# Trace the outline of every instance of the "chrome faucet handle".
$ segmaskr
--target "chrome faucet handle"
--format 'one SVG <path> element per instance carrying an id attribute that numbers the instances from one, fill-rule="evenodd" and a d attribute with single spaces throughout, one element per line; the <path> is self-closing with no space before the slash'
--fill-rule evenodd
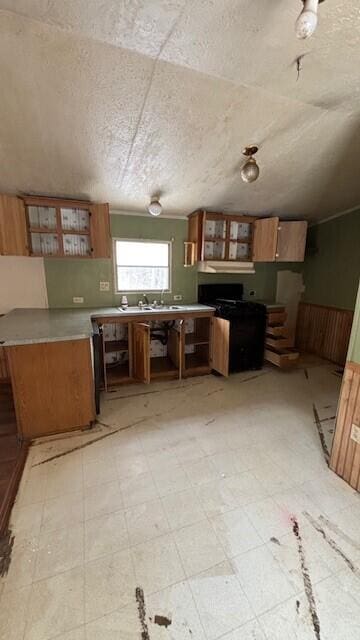
<path id="1" fill-rule="evenodd" d="M 143 307 L 143 301 L 140 299 L 138 302 L 138 307 L 141 308 Z"/>

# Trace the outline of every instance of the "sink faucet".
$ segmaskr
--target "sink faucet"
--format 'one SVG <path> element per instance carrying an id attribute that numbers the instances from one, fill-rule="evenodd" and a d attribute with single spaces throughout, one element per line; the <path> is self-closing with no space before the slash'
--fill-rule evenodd
<path id="1" fill-rule="evenodd" d="M 147 296 L 144 292 L 143 297 L 144 298 L 146 305 L 150 306 L 148 305 L 150 304 Z"/>

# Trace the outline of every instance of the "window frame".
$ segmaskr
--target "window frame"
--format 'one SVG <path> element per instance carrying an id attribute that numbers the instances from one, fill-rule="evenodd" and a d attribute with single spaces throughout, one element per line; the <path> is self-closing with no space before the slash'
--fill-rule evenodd
<path id="1" fill-rule="evenodd" d="M 115 294 L 118 295 L 126 294 L 127 295 L 143 293 L 161 293 L 162 291 L 165 293 L 172 293 L 172 240 L 158 240 L 138 238 L 130 238 L 114 237 L 112 240 L 112 256 L 114 279 L 114 286 Z M 168 269 L 169 273 L 168 284 L 168 289 L 146 289 L 118 290 L 118 281 L 116 257 L 116 241 L 124 242 L 162 244 L 168 244 Z"/>

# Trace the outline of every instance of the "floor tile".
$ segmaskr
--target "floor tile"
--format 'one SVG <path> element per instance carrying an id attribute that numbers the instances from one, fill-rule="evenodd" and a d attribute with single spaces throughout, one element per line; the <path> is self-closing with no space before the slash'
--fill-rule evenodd
<path id="1" fill-rule="evenodd" d="M 105 556 L 94 561 L 86 563 L 84 568 L 85 578 L 85 614 L 86 622 L 93 620 L 113 611 L 132 602 L 136 587 L 134 571 L 131 559 L 130 550 L 124 550 L 109 556 Z"/>
<path id="2" fill-rule="evenodd" d="M 7 592 L 3 592 L 0 598 L 0 640 L 18 640 L 22 639 L 28 618 L 28 610 L 31 588 L 32 587 L 28 586 L 20 589 Z"/>
<path id="3" fill-rule="evenodd" d="M 41 580 L 74 568 L 84 563 L 84 526 L 82 522 L 72 527 L 68 527 L 49 532 L 44 532 L 40 535 L 34 575 L 34 580 Z"/>
<path id="4" fill-rule="evenodd" d="M 124 511 L 118 511 L 113 513 L 97 517 L 86 521 L 84 526 L 85 528 L 85 562 L 125 549 L 129 546 L 129 541 Z"/>
<path id="5" fill-rule="evenodd" d="M 209 522 L 206 520 L 201 522 L 182 528 L 174 532 L 174 537 L 186 575 L 189 576 L 195 575 L 213 566 L 222 562 L 226 557 L 224 551 L 215 534 Z"/>
<path id="6" fill-rule="evenodd" d="M 171 535 L 165 535 L 150 541 L 131 548 L 137 582 L 137 586 L 141 587 L 147 594 L 160 590 L 184 579 L 185 577 L 176 546 L 174 541 Z"/>
<path id="7" fill-rule="evenodd" d="M 10 565 L 6 574 L 0 580 L 0 584 L 3 584 L 4 591 L 7 591 L 20 588 L 31 584 L 33 580 L 38 549 L 39 546 L 38 537 L 26 538 L 14 539 Z"/>
<path id="8" fill-rule="evenodd" d="M 84 463 L 84 484 L 85 488 L 96 486 L 102 484 L 109 482 L 115 481 L 118 479 L 116 466 L 114 460 L 101 460 L 97 461 L 93 461 Z"/>
<path id="9" fill-rule="evenodd" d="M 242 508 L 237 508 L 222 515 L 210 519 L 210 521 L 219 541 L 224 549 L 226 554 L 230 558 L 263 544 L 263 542 L 253 525 Z"/>
<path id="10" fill-rule="evenodd" d="M 159 497 L 151 472 L 146 472 L 134 477 L 123 479 L 120 482 L 121 491 L 122 493 L 124 506 L 128 507 L 144 503 L 144 502 L 151 501 Z"/>
<path id="11" fill-rule="evenodd" d="M 36 503 L 36 504 L 17 507 L 13 509 L 10 519 L 10 527 L 14 536 L 15 536 L 18 541 L 21 538 L 29 538 L 29 536 L 37 536 L 40 532 L 43 510 L 43 503 Z"/>
<path id="12" fill-rule="evenodd" d="M 84 521 L 84 497 L 82 492 L 78 492 L 76 493 L 62 496 L 48 500 L 44 504 L 41 527 L 41 531 L 54 531 L 68 526 L 69 527 Z"/>
<path id="13" fill-rule="evenodd" d="M 85 626 L 84 625 L 80 627 L 78 627 L 78 628 L 65 633 L 60 635 L 61 636 L 56 636 L 56 640 L 86 640 L 85 630 Z"/>
<path id="14" fill-rule="evenodd" d="M 123 508 L 123 500 L 119 482 L 113 482 L 86 489 L 84 506 L 85 510 L 85 518 L 86 520 L 111 513 L 119 510 Z"/>
<path id="15" fill-rule="evenodd" d="M 260 616 L 259 621 L 265 633 L 268 640 L 316 640 L 316 635 L 314 631 L 313 623 L 306 597 L 303 595 L 292 597 L 285 602 L 277 606 L 270 611 Z"/>
<path id="16" fill-rule="evenodd" d="M 119 456 L 115 459 L 117 470 L 119 480 L 130 478 L 135 478 L 140 475 L 149 471 L 149 468 L 146 456 L 142 454 L 131 456 Z"/>
<path id="17" fill-rule="evenodd" d="M 287 534 L 291 530 L 292 524 L 288 517 L 287 512 L 276 504 L 272 498 L 266 498 L 266 499 L 244 506 L 244 510 L 247 515 L 264 542 L 268 542 L 271 537 L 280 537 Z"/>
<path id="18" fill-rule="evenodd" d="M 45 496 L 46 500 L 67 494 L 71 494 L 83 489 L 83 478 L 82 457 L 76 457 L 65 461 L 50 463 L 46 481 L 46 489 Z"/>
<path id="19" fill-rule="evenodd" d="M 235 557 L 232 561 L 233 566 L 240 583 L 254 610 L 256 615 L 260 615 L 285 600 L 291 597 L 295 592 L 291 584 L 268 549 L 264 546 L 250 551 Z"/>
<path id="20" fill-rule="evenodd" d="M 160 499 L 152 501 L 129 508 L 125 510 L 126 521 L 128 530 L 130 545 L 136 545 L 166 533 L 170 530 L 163 506 Z"/>
<path id="21" fill-rule="evenodd" d="M 170 528 L 173 530 L 192 524 L 205 519 L 205 514 L 197 497 L 192 488 L 179 493 L 167 495 L 161 499 L 169 522 Z"/>
<path id="22" fill-rule="evenodd" d="M 233 631 L 228 634 L 221 636 L 221 640 L 266 640 L 266 637 L 260 625 L 257 620 L 253 620 Z"/>
<path id="23" fill-rule="evenodd" d="M 206 484 L 210 482 L 215 481 L 217 474 L 215 467 L 210 463 L 209 458 L 202 458 L 201 460 L 193 462 L 187 463 L 184 466 L 185 470 L 190 482 L 194 486 L 198 486 Z"/>
<path id="24" fill-rule="evenodd" d="M 60 634 L 82 625 L 84 621 L 84 577 L 83 568 L 76 568 L 69 571 L 32 584 L 29 604 L 29 615 L 24 638 L 26 640 L 46 640 Z"/>
<path id="25" fill-rule="evenodd" d="M 140 640 L 142 629 L 139 619 L 138 611 L 135 602 L 135 593 L 134 596 L 134 603 L 124 607 L 85 625 L 86 633 L 86 640 Z"/>
<path id="26" fill-rule="evenodd" d="M 160 498 L 168 494 L 179 492 L 190 487 L 190 482 L 184 470 L 180 465 L 169 470 L 166 469 L 153 472 L 153 476 Z"/>
<path id="27" fill-rule="evenodd" d="M 206 636 L 210 640 L 214 640 L 254 618 L 254 613 L 229 563 L 226 561 L 209 570 L 190 579 L 189 582 Z"/>
<path id="28" fill-rule="evenodd" d="M 343 640 L 354 640 L 359 637 L 360 627 L 360 605 L 349 593 L 342 589 L 342 583 L 336 576 L 332 576 L 316 585 L 314 592 L 317 605 L 317 610 L 321 625 L 321 632 L 323 640 L 332 640 L 336 638 Z"/>
<path id="29" fill-rule="evenodd" d="M 165 640 L 169 638 L 176 640 L 205 640 L 205 636 L 189 585 L 186 583 L 179 583 L 151 595 L 146 598 L 146 608 L 148 623 L 149 637 L 153 640 Z M 160 616 L 167 618 L 171 623 L 167 628 L 159 625 L 155 620 Z"/>

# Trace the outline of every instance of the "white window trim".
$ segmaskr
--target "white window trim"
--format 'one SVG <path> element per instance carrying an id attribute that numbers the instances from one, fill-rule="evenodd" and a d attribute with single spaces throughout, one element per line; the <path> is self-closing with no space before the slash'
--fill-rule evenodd
<path id="1" fill-rule="evenodd" d="M 143 293 L 161 293 L 162 291 L 165 293 L 172 293 L 172 241 L 164 240 L 157 240 L 138 238 L 132 238 L 114 237 L 112 240 L 112 256 L 114 280 L 114 286 L 115 294 L 118 295 L 126 294 L 127 295 Z M 116 241 L 127 242 L 146 242 L 154 244 L 156 243 L 168 245 L 169 253 L 169 288 L 164 290 L 160 289 L 144 289 L 124 291 L 118 291 L 117 275 L 116 252 Z"/>

